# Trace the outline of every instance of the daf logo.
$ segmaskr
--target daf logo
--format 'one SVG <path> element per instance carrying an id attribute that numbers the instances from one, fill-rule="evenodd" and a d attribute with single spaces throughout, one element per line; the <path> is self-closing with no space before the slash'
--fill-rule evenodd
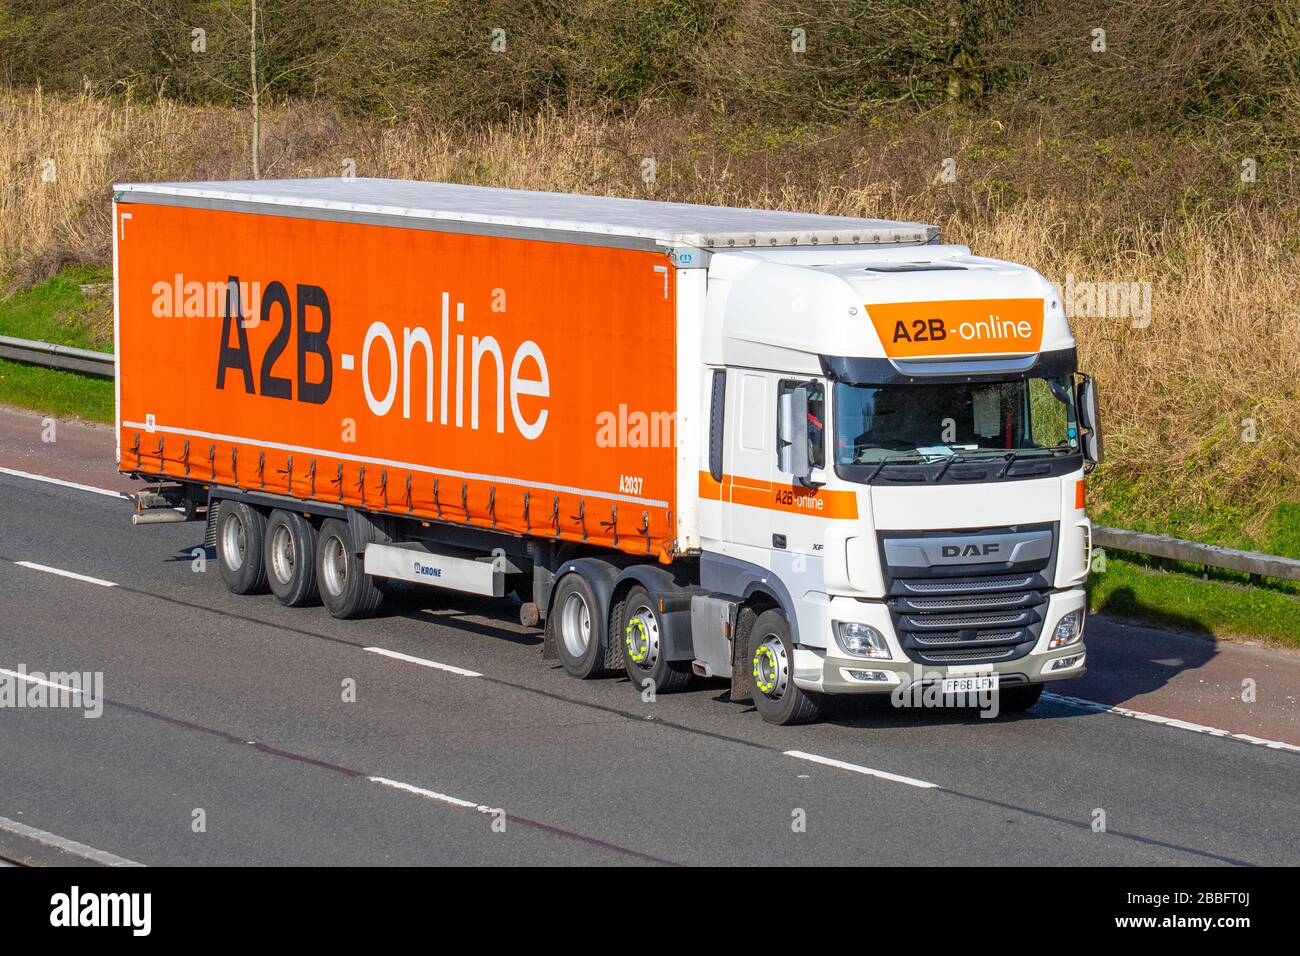
<path id="1" fill-rule="evenodd" d="M 1000 545 L 996 543 L 987 543 L 983 544 L 969 544 L 964 546 L 956 545 L 944 545 L 941 550 L 942 556 L 946 558 L 969 557 L 981 557 L 995 554 L 1000 551 Z"/>
<path id="2" fill-rule="evenodd" d="M 931 568 L 969 564 L 990 564 L 1027 565 L 1031 562 L 1047 562 L 1052 555 L 1053 535 L 1051 529 L 1036 529 L 1028 531 L 1005 532 L 980 535 L 916 536 L 884 540 L 885 559 L 891 568 L 908 569 L 908 573 Z"/>

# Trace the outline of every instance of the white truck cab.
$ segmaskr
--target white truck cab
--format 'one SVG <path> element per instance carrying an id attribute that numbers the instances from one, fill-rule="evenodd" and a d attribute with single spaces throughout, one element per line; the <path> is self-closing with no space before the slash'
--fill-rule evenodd
<path id="1" fill-rule="evenodd" d="M 788 634 L 754 635 L 777 616 L 743 615 L 736 628 L 760 713 L 777 722 L 797 722 L 815 710 L 813 694 L 874 693 L 913 703 L 924 695 L 994 694 L 1005 710 L 1032 706 L 1044 682 L 1082 675 L 1086 661 L 1082 638 L 1092 534 L 1084 510 L 1083 475 L 1101 455 L 1092 381 L 1077 372 L 1075 342 L 1053 285 L 1026 266 L 971 255 L 962 245 L 927 244 L 870 249 L 829 247 L 717 252 L 710 258 L 702 350 L 709 435 L 701 440 L 699 512 L 700 584 L 711 593 L 748 597 L 766 592 L 788 625 Z M 696 622 L 696 656 L 709 657 L 708 628 Z"/>

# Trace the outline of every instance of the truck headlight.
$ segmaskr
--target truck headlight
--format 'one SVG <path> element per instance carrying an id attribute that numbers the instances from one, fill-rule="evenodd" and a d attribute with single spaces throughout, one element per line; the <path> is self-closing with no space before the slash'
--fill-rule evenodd
<path id="1" fill-rule="evenodd" d="M 863 623 L 834 621 L 833 631 L 837 644 L 844 653 L 856 657 L 878 659 L 891 659 L 885 638 L 879 630 Z"/>
<path id="2" fill-rule="evenodd" d="M 1058 622 L 1052 637 L 1049 642 L 1048 649 L 1055 649 L 1069 645 L 1079 641 L 1082 635 L 1083 613 L 1082 609 L 1076 609 L 1065 614 Z"/>

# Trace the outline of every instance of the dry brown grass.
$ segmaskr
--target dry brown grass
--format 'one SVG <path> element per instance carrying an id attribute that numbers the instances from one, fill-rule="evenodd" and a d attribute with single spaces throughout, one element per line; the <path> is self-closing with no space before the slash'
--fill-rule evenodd
<path id="1" fill-rule="evenodd" d="M 1083 363 L 1101 382 L 1111 459 L 1105 477 L 1137 482 L 1153 513 L 1244 501 L 1260 514 L 1300 486 L 1300 245 L 1294 171 L 1261 169 L 1261 182 L 1247 188 L 1236 183 L 1238 157 L 1212 144 L 1141 140 L 1078 144 L 1046 128 L 1008 131 L 991 121 L 943 115 L 771 132 L 709 113 L 678 115 L 652 107 L 618 118 L 587 112 L 554 113 L 464 132 L 415 122 L 393 125 L 341 120 L 322 106 L 283 103 L 268 110 L 262 150 L 267 176 L 338 175 L 350 157 L 360 174 L 923 220 L 940 224 L 948 240 L 966 243 L 979 253 L 1031 263 L 1054 280 L 1151 282 L 1154 306 L 1151 327 L 1135 330 L 1124 317 L 1077 320 Z M 179 106 L 165 99 L 137 102 L 10 91 L 0 95 L 0 275 L 31 282 L 71 262 L 108 261 L 110 186 L 114 181 L 243 178 L 248 172 L 245 117 L 228 109 Z M 934 176 L 946 155 L 958 158 L 958 184 L 938 184 Z M 651 155 L 657 162 L 657 181 L 642 183 L 640 161 Z M 1255 420 L 1258 441 L 1241 441 L 1242 419 Z M 54 159 L 57 180 L 42 182 L 42 160 Z"/>

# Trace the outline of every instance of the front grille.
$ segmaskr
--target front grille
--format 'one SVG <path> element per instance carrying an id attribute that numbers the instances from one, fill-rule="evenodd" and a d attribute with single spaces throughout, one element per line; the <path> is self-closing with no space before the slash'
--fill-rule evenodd
<path id="1" fill-rule="evenodd" d="M 1035 583 L 1036 575 L 1017 574 L 992 577 L 900 580 L 895 583 L 905 592 L 917 594 L 968 594 L 1030 587 Z"/>
<path id="2" fill-rule="evenodd" d="M 954 628 L 961 629 L 982 628 L 1027 623 L 1032 619 L 1032 610 L 1000 613 L 982 613 L 942 616 L 918 614 L 907 615 L 903 618 L 904 626 L 910 629 L 941 629 Z"/>
<path id="3" fill-rule="evenodd" d="M 933 651 L 920 656 L 920 659 L 930 663 L 975 663 L 992 662 L 1011 658 L 1016 652 L 1014 647 L 997 650 L 964 649 Z"/>
<path id="4" fill-rule="evenodd" d="M 1012 575 L 996 577 L 893 580 L 888 603 L 897 635 L 905 653 L 914 661 L 933 664 L 984 663 L 1015 659 L 1029 652 L 1039 636 L 1046 607 L 1045 581 L 1035 575 Z"/>
<path id="5" fill-rule="evenodd" d="M 957 596 L 937 598 L 909 598 L 906 603 L 911 608 L 921 612 L 969 609 L 974 608 L 986 609 L 1000 607 L 1014 607 L 1032 603 L 1037 594 L 1031 592 L 1015 592 L 1007 594 L 992 594 Z"/>
<path id="6" fill-rule="evenodd" d="M 1000 631 L 982 632 L 978 638 L 969 638 L 961 632 L 935 633 L 915 633 L 911 635 L 914 646 L 923 648 L 959 645 L 963 646 L 1017 643 L 1025 639 L 1026 630 Z"/>
<path id="7" fill-rule="evenodd" d="M 881 535 L 880 552 L 892 622 L 906 657 L 922 664 L 973 664 L 1015 660 L 1030 652 L 1040 636 L 1053 579 L 1058 533 L 1055 523 L 1018 526 L 886 532 Z"/>

